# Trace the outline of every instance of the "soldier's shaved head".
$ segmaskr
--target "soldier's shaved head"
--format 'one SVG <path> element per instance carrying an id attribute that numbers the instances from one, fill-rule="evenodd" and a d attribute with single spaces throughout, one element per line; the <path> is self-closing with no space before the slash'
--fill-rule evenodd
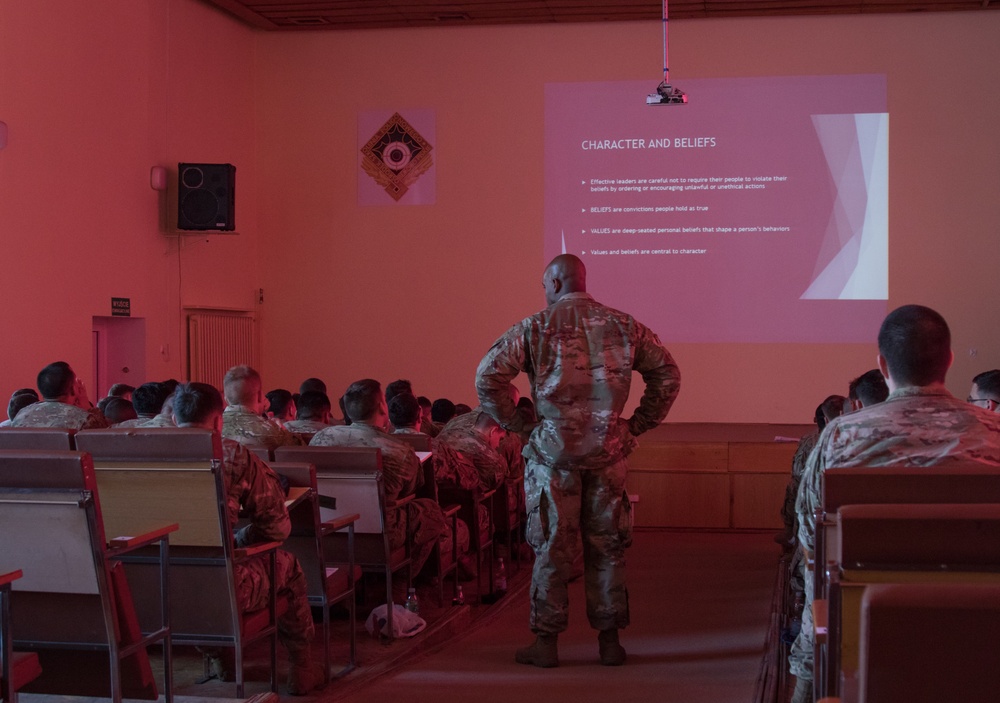
<path id="1" fill-rule="evenodd" d="M 569 254 L 563 254 L 554 258 L 546 268 L 543 277 L 543 286 L 545 290 L 546 300 L 550 305 L 569 293 L 586 292 L 586 269 L 584 263 L 579 257 Z"/>
<path id="2" fill-rule="evenodd" d="M 880 368 L 895 387 L 911 387 L 926 386 L 936 383 L 944 383 L 946 374 L 953 360 L 949 327 L 943 317 L 932 309 L 917 305 L 907 305 L 890 312 L 883 322 L 878 336 L 879 358 Z"/>

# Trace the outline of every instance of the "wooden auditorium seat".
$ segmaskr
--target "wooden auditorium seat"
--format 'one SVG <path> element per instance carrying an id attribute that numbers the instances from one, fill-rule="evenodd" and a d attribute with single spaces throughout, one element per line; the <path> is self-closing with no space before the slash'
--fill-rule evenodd
<path id="1" fill-rule="evenodd" d="M 321 519 L 315 468 L 312 464 L 284 462 L 272 464 L 272 468 L 287 478 L 291 489 L 305 489 L 308 493 L 288 508 L 293 531 L 282 547 L 297 557 L 308 582 L 308 594 L 310 605 L 321 609 L 323 618 L 323 632 L 325 679 L 328 683 L 331 677 L 330 630 L 330 609 L 339 602 L 348 610 L 349 626 L 349 662 L 337 675 L 342 676 L 354 669 L 356 664 L 356 636 L 355 583 L 362 571 L 354 563 L 354 524 L 361 516 L 354 514 L 325 521 Z M 324 541 L 330 534 L 347 530 L 347 561 L 342 563 L 327 562 L 324 553 Z"/>
<path id="2" fill-rule="evenodd" d="M 6 703 L 17 703 L 17 690 L 37 678 L 42 673 L 36 652 L 14 652 L 11 637 L 11 621 L 10 598 L 12 583 L 23 576 L 23 571 L 18 570 L 7 573 L 0 573 L 0 696 Z"/>
<path id="3" fill-rule="evenodd" d="M 828 599 L 815 601 L 821 614 L 825 608 L 829 620 L 817 619 L 816 675 L 817 697 L 832 694 L 857 675 L 859 660 L 862 597 L 868 585 L 885 583 L 985 583 L 1000 587 L 1000 504 L 870 504 L 842 506 L 838 511 L 836 545 L 827 567 L 829 580 Z"/>
<path id="4" fill-rule="evenodd" d="M 409 539 L 401 548 L 391 549 L 385 527 L 387 510 L 405 510 L 405 505 L 412 500 L 412 495 L 393 502 L 386 501 L 382 476 L 381 452 L 378 448 L 360 447 L 301 447 L 283 446 L 276 449 L 276 461 L 280 463 L 292 462 L 313 464 L 316 469 L 316 477 L 322 521 L 327 521 L 355 514 L 359 516 L 354 526 L 355 538 L 354 542 L 356 563 L 367 573 L 376 573 L 384 577 L 387 606 L 387 622 L 389 638 L 393 639 L 393 574 L 405 569 L 407 587 L 412 579 Z M 348 535 L 337 532 L 323 540 L 325 560 L 334 563 L 347 563 L 349 556 Z"/>
<path id="5" fill-rule="evenodd" d="M 996 638 L 1000 628 L 1000 584 L 972 583 L 907 584 L 870 585 L 865 587 L 861 605 L 859 669 L 857 675 L 846 680 L 840 697 L 822 699 L 828 703 L 841 700 L 847 703 L 939 703 L 943 701 L 961 701 L 965 703 L 984 703 L 996 701 L 1000 690 L 1000 669 L 997 665 Z"/>
<path id="6" fill-rule="evenodd" d="M 0 450 L 36 450 L 67 451 L 76 449 L 74 442 L 74 436 L 77 430 L 66 428 L 33 428 L 0 428 Z"/>
<path id="7" fill-rule="evenodd" d="M 127 692 L 132 697 L 157 698 L 156 687 L 145 648 L 158 641 L 164 644 L 164 684 L 167 701 L 172 700 L 169 612 L 160 610 L 145 636 L 141 636 L 130 590 L 119 562 L 142 548 L 152 547 L 154 582 L 150 587 L 157 599 L 167 583 L 165 558 L 169 535 L 178 525 L 150 520 L 139 529 L 109 533 L 123 535 L 107 541 L 103 511 L 91 458 L 83 452 L 6 451 L 0 451 L 0 532 L 3 536 L 3 548 L 0 552 L 0 572 L 9 572 L 16 563 L 24 576 L 12 584 L 11 607 L 13 642 L 22 648 L 40 651 L 45 672 L 36 683 L 47 693 L 77 693 L 89 674 L 78 670 L 58 672 L 72 656 L 67 650 L 82 652 L 106 652 L 111 699 L 119 703 Z M 59 688 L 67 682 L 52 678 L 59 674 L 72 676 L 73 689 Z"/>
<path id="8" fill-rule="evenodd" d="M 209 647 L 233 647 L 235 654 L 236 696 L 244 697 L 244 654 L 250 644 L 266 640 L 270 647 L 270 690 L 277 691 L 277 618 L 280 613 L 274 586 L 276 542 L 261 543 L 238 549 L 234 547 L 223 471 L 221 438 L 210 430 L 197 428 L 119 429 L 85 430 L 77 434 L 77 445 L 92 454 L 108 527 L 117 533 L 129 534 L 150 521 L 173 521 L 181 526 L 170 542 L 170 602 L 174 643 Z M 272 595 L 268 606 L 256 612 L 240 612 L 233 570 L 239 562 L 264 556 L 268 561 Z M 147 555 L 127 560 L 129 579 L 136 583 L 136 604 L 144 630 L 149 616 L 160 608 L 149 585 L 152 578 Z"/>

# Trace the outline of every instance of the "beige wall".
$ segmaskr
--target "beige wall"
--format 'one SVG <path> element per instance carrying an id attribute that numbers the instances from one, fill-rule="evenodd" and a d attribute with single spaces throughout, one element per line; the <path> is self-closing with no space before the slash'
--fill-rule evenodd
<path id="1" fill-rule="evenodd" d="M 0 119 L 9 124 L 9 145 L 0 154 L 0 276 L 6 293 L 0 316 L 4 342 L 0 354 L 0 416 L 14 387 L 33 386 L 38 369 L 52 360 L 67 359 L 91 385 L 91 325 L 93 316 L 110 315 L 111 297 L 130 297 L 133 316 L 146 318 L 147 374 L 151 380 L 183 376 L 181 307 L 189 304 L 252 308 L 258 258 L 254 156 L 254 33 L 217 10 L 190 0 L 115 0 L 98 4 L 74 0 L 18 0 L 0 3 Z M 166 236 L 164 197 L 150 188 L 149 169 L 156 164 L 169 166 L 173 182 L 178 161 L 237 163 L 239 167 L 239 236 L 189 237 Z M 107 390 L 90 388 L 92 399 Z"/>
<path id="2" fill-rule="evenodd" d="M 474 367 L 493 340 L 518 318 L 539 309 L 543 204 L 543 90 L 545 82 L 648 79 L 652 90 L 658 79 L 662 48 L 659 22 L 618 24 L 259 35 L 258 48 L 260 221 L 267 265 L 266 359 L 284 384 L 317 372 L 338 388 L 359 377 L 410 377 L 419 392 L 474 402 Z M 990 323 L 998 306 L 985 292 L 994 276 L 1000 203 L 1000 142 L 994 129 L 1000 103 L 1000 13 L 979 13 L 685 21 L 673 23 L 670 54 L 673 83 L 682 87 L 686 77 L 864 73 L 887 73 L 890 119 L 890 306 L 918 301 L 939 309 L 954 327 L 957 362 L 951 385 L 962 397 L 974 372 L 1000 365 L 1000 334 Z M 670 345 L 669 330 L 662 336 L 683 368 L 683 387 L 672 420 L 808 422 L 817 403 L 830 392 L 846 393 L 847 380 L 875 365 L 875 345 Z M 413 207 L 362 207 L 357 205 L 357 113 L 365 109 L 433 108 L 437 115 L 437 204 Z"/>
<path id="3" fill-rule="evenodd" d="M 648 79 L 652 90 L 660 76 L 660 23 L 301 33 L 260 33 L 195 0 L 111 0 L 99 10 L 75 0 L 38 0 L 0 3 L 0 118 L 10 126 L 10 145 L 0 153 L 0 265 L 7 301 L 0 311 L 0 399 L 32 380 L 41 364 L 63 357 L 89 376 L 91 317 L 108 314 L 111 296 L 132 297 L 133 315 L 146 317 L 149 377 L 183 376 L 181 308 L 186 305 L 253 308 L 255 288 L 265 288 L 262 319 L 265 385 L 293 387 L 304 375 L 322 375 L 336 391 L 360 377 L 413 379 L 419 393 L 473 403 L 474 365 L 506 326 L 539 308 L 543 203 L 543 90 L 545 82 Z M 953 326 L 957 359 L 951 389 L 964 396 L 973 373 L 1000 365 L 993 285 L 1000 217 L 1000 138 L 995 129 L 1000 103 L 1000 12 L 680 21 L 672 23 L 671 59 L 673 83 L 704 77 L 886 72 L 890 115 L 890 306 L 916 301 L 938 308 Z M 817 402 L 874 364 L 875 345 L 675 345 L 664 334 L 686 377 L 673 420 L 807 422 Z M 418 207 L 357 206 L 357 113 L 362 110 L 428 108 L 436 112 L 437 203 Z M 150 166 L 185 161 L 232 162 L 238 166 L 237 236 L 177 237 L 164 235 L 166 205 L 147 183 Z"/>

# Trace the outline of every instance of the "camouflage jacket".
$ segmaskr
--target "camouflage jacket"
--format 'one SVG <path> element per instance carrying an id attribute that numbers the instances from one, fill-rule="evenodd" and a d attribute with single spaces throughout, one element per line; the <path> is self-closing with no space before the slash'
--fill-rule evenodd
<path id="1" fill-rule="evenodd" d="M 827 468 L 858 466 L 878 467 L 895 465 L 928 466 L 943 464 L 955 460 L 1000 465 L 1000 415 L 972 405 L 954 397 L 942 386 L 926 388 L 903 388 L 892 392 L 886 401 L 834 419 L 825 428 L 808 458 L 796 501 L 800 544 L 811 553 L 815 547 L 815 510 L 820 505 L 822 475 Z"/>
<path id="2" fill-rule="evenodd" d="M 428 418 L 424 418 L 421 422 L 420 431 L 433 437 L 440 433 L 441 429 L 437 424 L 433 422 Z"/>
<path id="3" fill-rule="evenodd" d="M 263 446 L 272 450 L 280 446 L 299 446 L 303 443 L 288 431 L 240 405 L 230 405 L 224 409 L 222 436 L 250 446 Z"/>
<path id="4" fill-rule="evenodd" d="M 249 519 L 249 523 L 235 534 L 235 544 L 240 547 L 259 542 L 275 541 L 282 542 L 289 536 L 291 527 L 285 503 L 285 496 L 277 477 L 264 463 L 237 441 L 223 438 L 224 481 L 227 493 L 227 511 L 231 526 L 236 524 L 241 516 Z"/>
<path id="5" fill-rule="evenodd" d="M 101 412 L 95 408 L 88 410 L 82 409 L 76 406 L 56 401 L 44 400 L 23 408 L 11 422 L 11 427 L 46 427 L 78 429 L 76 430 L 107 428 L 109 424 Z"/>
<path id="6" fill-rule="evenodd" d="M 176 426 L 171 413 L 166 414 L 161 413 L 147 420 L 143 421 L 137 426 L 141 428 L 167 428 Z"/>
<path id="7" fill-rule="evenodd" d="M 137 428 L 157 416 L 148 414 L 140 414 L 135 418 L 118 423 L 113 426 L 116 428 Z"/>
<path id="8" fill-rule="evenodd" d="M 495 488 L 503 482 L 508 472 L 507 463 L 498 451 L 492 448 L 474 427 L 480 412 L 474 411 L 452 419 L 432 442 L 436 480 L 445 481 L 469 489 L 477 487 L 487 490 Z"/>
<path id="9" fill-rule="evenodd" d="M 327 427 L 316 434 L 310 442 L 311 446 L 374 447 L 381 449 L 384 486 L 387 500 L 394 500 L 412 494 L 423 483 L 419 460 L 408 444 L 373 426 L 356 422 L 350 425 Z"/>
<path id="10" fill-rule="evenodd" d="M 291 432 L 310 433 L 315 433 L 331 425 L 314 420 L 307 420 L 298 419 L 285 422 L 285 429 Z"/>
<path id="11" fill-rule="evenodd" d="M 800 479 L 804 472 L 807 460 L 812 450 L 817 444 L 819 437 L 819 431 L 815 430 L 806 435 L 801 438 L 795 452 L 792 462 L 792 476 L 796 479 Z"/>
<path id="12" fill-rule="evenodd" d="M 476 384 L 482 408 L 507 428 L 518 433 L 524 426 L 509 393 L 509 383 L 521 371 L 527 372 L 540 422 L 532 431 L 524 457 L 560 469 L 598 469 L 618 461 L 636 446 L 636 436 L 660 424 L 679 392 L 680 373 L 673 359 L 653 332 L 626 314 L 599 304 L 587 293 L 570 293 L 542 311 L 513 326 L 492 347 L 478 366 Z M 621 416 L 629 393 L 633 370 L 639 372 L 645 383 L 645 392 L 633 416 L 625 421 Z"/>

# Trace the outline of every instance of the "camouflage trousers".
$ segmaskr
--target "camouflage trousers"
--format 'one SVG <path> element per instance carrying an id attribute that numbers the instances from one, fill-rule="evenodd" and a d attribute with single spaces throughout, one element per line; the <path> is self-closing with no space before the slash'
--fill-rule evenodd
<path id="1" fill-rule="evenodd" d="M 303 571 L 294 555 L 279 549 L 276 553 L 276 569 L 275 580 L 278 611 L 288 604 L 277 623 L 279 639 L 293 657 L 301 652 L 308 652 L 314 632 L 314 627 L 307 595 L 307 584 Z M 236 593 L 241 612 L 255 611 L 267 607 L 270 596 L 268 573 L 268 556 L 262 556 L 235 565 Z"/>
<path id="2" fill-rule="evenodd" d="M 814 677 L 814 650 L 815 646 L 812 608 L 813 602 L 814 572 L 808 569 L 804 569 L 804 579 L 805 594 L 800 631 L 790 650 L 789 657 L 789 672 L 800 679 L 812 681 Z"/>
<path id="3" fill-rule="evenodd" d="M 410 539 L 411 572 L 413 576 L 419 574 L 436 545 L 446 535 L 450 541 L 450 528 L 439 505 L 434 500 L 418 497 L 405 505 L 405 515 L 397 510 L 395 516 L 388 519 L 390 548 L 399 549 Z"/>
<path id="4" fill-rule="evenodd" d="M 530 625 L 534 633 L 560 633 L 568 627 L 568 582 L 573 574 L 573 563 L 578 553 L 581 535 L 584 564 L 584 576 L 588 621 L 593 628 L 600 630 L 626 627 L 629 623 L 628 595 L 625 584 L 625 549 L 631 542 L 631 507 L 625 488 L 627 464 L 624 459 L 612 465 L 598 470 L 564 470 L 529 461 L 525 473 L 527 524 L 526 536 L 536 555 L 532 578 Z"/>

